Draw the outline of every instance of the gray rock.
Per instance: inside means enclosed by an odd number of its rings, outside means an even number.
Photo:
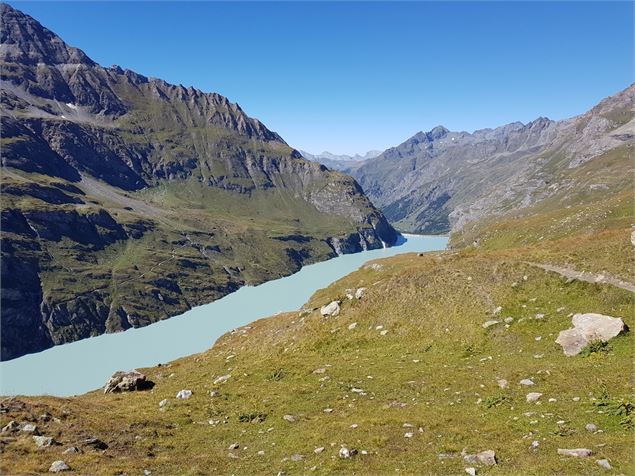
[[[495,452],[492,450],[486,450],[481,452],[476,455],[477,458],[480,463],[485,465],[492,466],[497,464]]]
[[[495,325],[500,324],[501,321],[497,320],[489,320],[485,322],[482,325],[483,328],[486,329]]]
[[[357,323],[355,322],[356,323],[352,323],[348,326],[348,330],[352,330],[356,328],[357,327]]]
[[[45,447],[49,447],[53,445],[54,441],[52,437],[44,436],[32,436],[33,439],[37,447],[41,448]]]
[[[504,320],[505,323],[509,324],[513,322],[514,320],[514,318],[510,316],[511,317],[506,317]]]
[[[233,443],[229,445],[228,449],[230,450],[234,450],[239,448],[241,446],[237,443]]]
[[[465,472],[470,475],[472,476],[476,476],[477,472],[476,468],[472,467],[467,467],[469,468],[465,468]]]
[[[81,453],[81,450],[79,448],[72,446],[74,447],[70,447],[63,451],[62,454],[77,454]]]
[[[351,453],[349,449],[345,447],[342,447],[339,451],[339,457],[343,459],[347,459],[351,457]]]
[[[293,454],[290,459],[295,462],[302,461],[304,458],[304,456],[300,454]]]
[[[532,403],[538,401],[541,397],[544,394],[537,392],[531,392],[526,395],[526,400],[528,403]]]
[[[288,414],[283,416],[283,419],[288,422],[295,422],[296,420],[294,416]]]
[[[325,448],[323,447],[318,447],[314,449],[314,453],[317,454],[321,454],[323,452]]]
[[[594,313],[586,313],[584,314],[575,314],[572,318],[573,328],[561,331],[556,341],[563,349],[564,354],[568,356],[573,356],[579,354],[582,349],[590,343],[594,341],[600,341],[607,342],[621,333],[626,328],[622,319]]]
[[[607,459],[598,459],[600,460],[596,460],[596,464],[608,470],[612,469],[612,467]]]
[[[585,425],[585,429],[590,432],[594,432],[598,429],[596,425],[592,423],[589,423]]]
[[[530,386],[534,385],[534,382],[530,379],[523,379],[521,380],[520,380],[519,384],[522,385],[526,386]]]
[[[31,433],[36,435],[40,433],[39,432],[38,427],[34,424],[30,423],[26,423],[21,426],[21,431],[27,433]]]
[[[164,399],[159,402],[159,406],[162,410],[163,409],[169,404],[169,400],[168,399]]]
[[[327,305],[321,307],[320,312],[322,316],[329,317],[327,316],[335,317],[339,315],[340,311],[340,301],[333,301]]]
[[[576,449],[559,449],[557,450],[558,454],[566,456],[579,457],[588,457],[592,455],[593,454],[592,450],[584,448],[578,448]]]
[[[507,388],[508,386],[508,381],[504,379],[497,379],[497,383],[500,388],[503,389]]]
[[[135,370],[127,372],[121,371],[115,372],[110,378],[104,387],[104,393],[113,393],[145,390],[150,389],[154,386],[154,383],[146,379],[146,376]]]
[[[49,469],[49,472],[53,472],[55,473],[59,472],[68,471],[71,469],[63,460],[57,460],[52,463]]]
[[[20,425],[15,421],[10,421],[8,424],[3,427],[1,431],[4,432],[11,432],[16,431],[19,429]]]
[[[176,398],[179,399],[184,399],[182,400],[188,399],[192,396],[193,392],[192,391],[187,389],[182,389],[184,390],[180,390],[176,395]]]
[[[223,375],[216,378],[213,382],[214,385],[223,383],[227,381],[231,378],[231,374],[226,374],[228,375]]]
[[[355,292],[355,297],[356,299],[360,299],[363,297],[366,290],[366,288],[362,287],[363,288],[358,288]]]

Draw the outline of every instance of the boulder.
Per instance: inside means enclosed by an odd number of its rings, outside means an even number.
[[[488,450],[477,453],[476,457],[480,463],[485,465],[492,466],[497,464],[495,452],[492,450]]]
[[[21,431],[26,433],[30,433],[38,436],[39,432],[38,427],[34,424],[30,423],[26,423],[21,426]]]
[[[329,316],[335,317],[339,315],[340,311],[340,301],[333,301],[327,305],[321,307],[320,311],[322,316],[328,317]]]
[[[600,460],[596,460],[596,464],[608,470],[612,469],[612,467],[607,459],[598,459]]]
[[[182,389],[184,390],[180,390],[176,395],[176,398],[179,399],[184,399],[182,400],[188,399],[192,396],[193,392],[192,391],[187,389]]]
[[[69,471],[70,467],[62,460],[57,460],[52,463],[49,469],[49,472],[53,472],[55,473],[65,471]]]
[[[115,372],[110,378],[104,387],[104,393],[113,393],[148,390],[154,387],[154,383],[146,379],[146,376],[135,370],[127,372],[121,371]]]
[[[559,449],[557,450],[558,454],[566,456],[579,457],[588,457],[592,455],[592,450],[584,448],[579,448],[575,449]]]
[[[625,325],[622,319],[595,313],[586,313],[584,314],[575,314],[572,318],[573,328],[561,331],[556,341],[563,349],[564,354],[568,356],[573,356],[578,354],[585,347],[590,343],[594,341],[601,341],[606,342],[615,337],[625,330]]]
[[[54,441],[52,437],[42,436],[34,436],[32,437],[37,447],[41,448],[48,447],[52,446],[54,443]]]

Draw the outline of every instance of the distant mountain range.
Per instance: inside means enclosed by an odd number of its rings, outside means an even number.
[[[352,178],[306,160],[266,126],[221,95],[170,84],[116,66],[104,68],[30,17],[4,3],[0,5],[2,81],[0,103],[2,110],[2,360],[93,335],[146,325],[218,298],[245,284],[255,284],[295,272],[304,264],[347,253],[393,244],[398,236],[379,211],[375,209]]]
[[[563,186],[574,188],[575,183],[553,186],[556,176],[612,151],[624,149],[635,142],[635,126],[632,121],[635,96],[635,84],[623,91],[604,100],[585,114],[567,120],[555,121],[542,117],[526,124],[517,122],[493,129],[478,130],[472,133],[450,131],[440,125],[428,132],[420,132],[396,147],[388,149],[378,156],[355,167],[345,167],[341,169],[355,177],[369,197],[400,230],[421,233],[445,233],[459,230],[469,222],[490,216],[501,215],[512,209],[527,207],[546,197],[557,194]]]
[[[320,163],[334,170],[350,170],[361,165],[363,161],[375,158],[380,155],[382,151],[374,150],[369,151],[362,155],[358,154],[352,155],[338,155],[325,151],[319,154],[312,154],[305,151],[299,150],[303,157],[309,160]]]

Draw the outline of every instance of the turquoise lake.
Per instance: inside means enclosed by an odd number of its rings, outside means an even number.
[[[403,243],[393,247],[340,256],[327,261],[306,266],[293,275],[252,287],[245,287],[214,302],[194,308],[181,315],[141,328],[86,339],[0,363],[0,395],[47,395],[66,396],[84,393],[102,387],[113,372],[153,366],[209,349],[220,336],[231,330],[275,313],[300,309],[313,293],[359,268],[368,260],[392,256],[403,253],[441,250],[446,248],[448,238],[441,236],[404,235]]]

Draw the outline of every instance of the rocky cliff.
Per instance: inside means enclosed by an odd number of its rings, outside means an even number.
[[[224,97],[150,78],[116,66],[104,68],[30,17],[4,3],[0,5],[0,37],[2,146],[2,360],[93,335],[146,325],[222,296],[245,284],[253,284],[294,272],[304,264],[345,253],[391,245],[397,234],[350,177],[305,160],[276,134]]]

